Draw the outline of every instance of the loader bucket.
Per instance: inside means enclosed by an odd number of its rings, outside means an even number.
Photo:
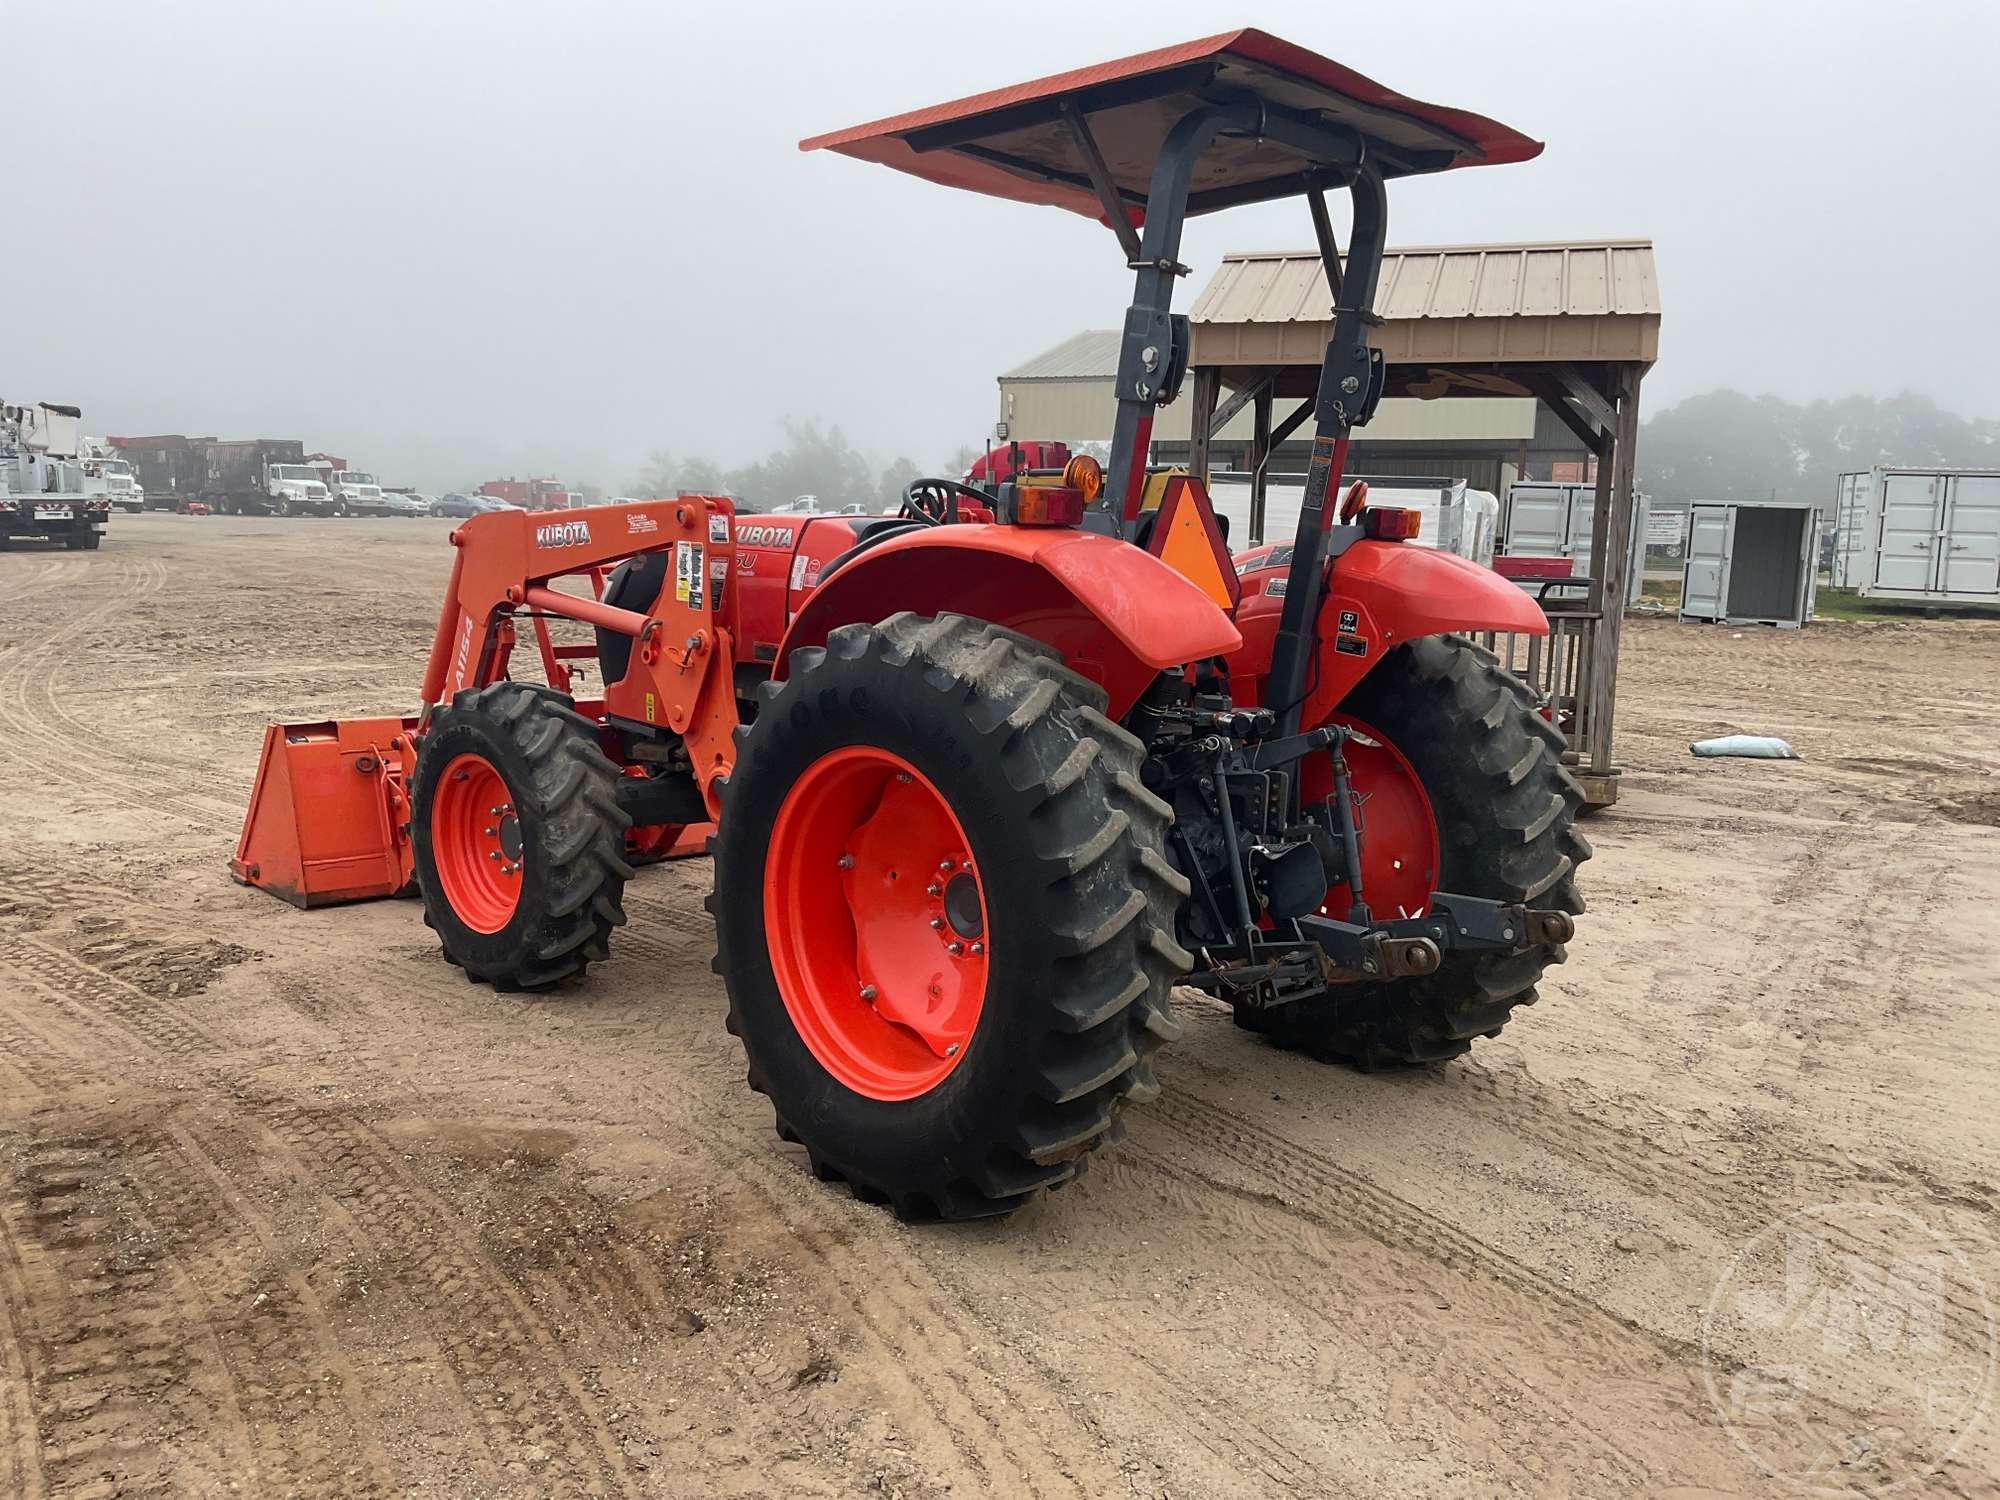
[[[393,896],[412,887],[412,860],[406,787],[415,761],[412,718],[384,717],[299,724],[272,724],[266,730],[258,773],[230,875],[241,883],[259,887],[300,908]]]

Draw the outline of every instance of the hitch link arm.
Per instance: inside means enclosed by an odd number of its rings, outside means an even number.
[[[1426,916],[1361,924],[1312,915],[1297,919],[1301,932],[1320,949],[1328,982],[1359,982],[1431,974],[1438,968],[1446,951],[1506,954],[1567,942],[1574,934],[1574,918],[1561,910],[1532,908],[1450,893],[1434,892]]]

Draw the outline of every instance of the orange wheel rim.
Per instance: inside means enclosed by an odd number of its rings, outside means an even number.
[[[517,911],[525,861],[520,826],[510,791],[496,768],[479,753],[460,754],[446,765],[433,798],[430,836],[434,862],[445,900],[459,920],[476,932],[491,934],[503,928]]]
[[[907,1100],[933,1089],[961,1063],[973,1040],[986,997],[990,959],[984,886],[963,829],[941,791],[907,760],[873,746],[850,746],[830,752],[811,764],[786,793],[768,843],[764,896],[765,935],[779,994],[800,1037],[821,1065],[849,1090],[879,1100]]]

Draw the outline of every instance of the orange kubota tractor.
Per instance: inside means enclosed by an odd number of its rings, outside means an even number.
[[[1370,1066],[1447,1059],[1500,1027],[1572,936],[1579,794],[1527,690],[1460,632],[1547,630],[1529,598],[1486,568],[1408,543],[1416,516],[1339,494],[1348,434],[1375,410],[1387,372],[1369,343],[1390,178],[1532,158],[1540,145],[1488,119],[1408,99],[1330,61],[1256,31],[1238,31],[805,141],[947,185],[1073,210],[1109,224],[1136,279],[1124,326],[1109,470],[1085,458],[981,492],[949,480],[918,480],[898,517],[737,516],[729,499],[691,494],[547,516],[503,512],[464,522],[415,716],[271,727],[234,873],[304,906],[418,889],[448,960],[502,990],[549,987],[605,960],[635,865],[711,819],[717,963],[751,1077],[820,1174],[906,1215],[960,1217],[1009,1211],[1117,1134],[1120,1108],[1155,1094],[1154,1053],[1176,1034],[1169,991],[1186,983],[1230,1003],[1245,1027],[1319,1056]],[[1152,419],[1180,386],[1190,331],[1171,306],[1185,216],[1286,196],[1306,197],[1336,305],[1319,380],[1310,475],[1289,564],[1249,590],[1235,575],[1200,478],[1145,468]],[[1353,202],[1344,265],[1323,195],[1338,188]],[[593,626],[595,644],[556,643],[550,618]],[[515,678],[531,629],[545,682]]]

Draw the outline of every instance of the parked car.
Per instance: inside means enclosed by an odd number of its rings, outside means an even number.
[[[382,515],[412,517],[429,515],[431,511],[428,497],[403,492],[383,491],[379,499],[376,513]]]
[[[483,513],[490,508],[485,498],[454,492],[437,497],[431,508],[431,513],[443,517],[464,518]]]

